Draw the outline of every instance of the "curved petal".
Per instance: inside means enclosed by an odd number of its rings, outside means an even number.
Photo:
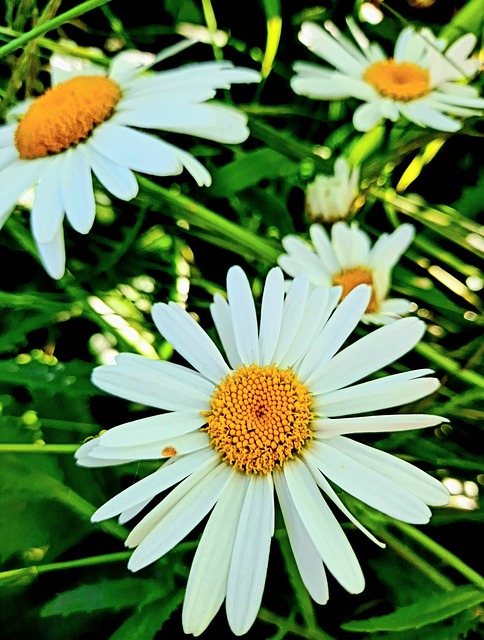
[[[81,234],[87,234],[92,227],[95,217],[95,203],[90,163],[81,144],[75,148],[69,149],[63,155],[63,164],[61,176],[62,197],[67,217],[72,227]]]
[[[227,583],[226,611],[230,628],[237,635],[243,635],[250,629],[256,617],[260,607],[267,571],[271,538],[274,531],[274,507],[273,484],[271,474],[263,476],[252,475],[249,479],[247,490],[241,510],[233,547]]]
[[[58,232],[59,228],[62,224],[64,215],[64,208],[61,191],[61,183],[60,176],[62,173],[62,166],[65,158],[61,155],[52,158],[51,162],[47,165],[42,177],[35,191],[35,197],[31,212],[31,222],[32,234],[38,243],[50,243]]]
[[[333,437],[339,435],[358,433],[378,433],[402,431],[424,428],[437,425],[448,421],[443,417],[431,414],[397,414],[393,415],[386,415],[340,418],[335,419],[331,418],[322,418],[314,420],[312,424],[317,439],[324,439]]]
[[[214,297],[214,301],[210,306],[210,310],[214,324],[222,344],[230,366],[234,369],[243,364],[243,362],[238,352],[235,337],[230,308],[227,301],[222,295],[215,293]]]
[[[260,362],[261,366],[266,366],[274,363],[274,352],[279,339],[283,315],[284,301],[284,278],[282,272],[279,268],[273,267],[269,272],[266,278],[262,297],[260,326],[259,333],[259,342]]]
[[[63,227],[61,223],[55,234],[50,242],[44,243],[35,242],[36,244],[40,259],[47,273],[54,279],[58,280],[63,277],[65,270],[65,264],[66,258],[65,251]]]
[[[233,266],[228,270],[227,277],[227,291],[229,304],[237,349],[242,362],[247,365],[254,363],[259,364],[258,329],[257,318],[254,301],[249,282],[245,273],[239,266]]]
[[[218,349],[209,336],[186,311],[176,304],[155,303],[152,309],[152,317],[158,329],[167,341],[171,343],[177,352],[181,355],[196,369],[209,380],[217,384],[229,374],[229,369]]]
[[[285,298],[283,311],[282,322],[279,338],[274,354],[274,360],[281,369],[290,363],[285,356],[294,345],[299,352],[299,345],[304,336],[299,336],[299,328],[303,318],[309,292],[309,281],[305,274],[297,275],[291,283]]]
[[[85,146],[86,150],[92,170],[100,182],[108,191],[121,200],[128,201],[135,197],[140,189],[135,175],[130,169],[111,160],[96,151],[88,141]]]

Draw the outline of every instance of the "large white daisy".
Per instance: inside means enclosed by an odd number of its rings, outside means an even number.
[[[210,513],[190,569],[182,616],[184,632],[201,635],[224,602],[229,624],[234,634],[243,635],[253,624],[261,603],[274,527],[275,491],[301,577],[314,600],[322,605],[329,598],[326,568],[349,593],[361,593],[365,580],[357,559],[328,502],[373,540],[383,546],[353,517],[333,488],[332,483],[380,511],[406,522],[423,524],[432,516],[428,505],[445,505],[449,496],[443,484],[409,463],[347,437],[355,433],[405,430],[432,426],[444,421],[439,416],[422,414],[368,415],[374,411],[410,403],[435,391],[440,384],[427,368],[360,381],[405,354],[421,339],[426,327],[417,318],[406,318],[379,329],[341,350],[367,307],[371,293],[369,286],[360,285],[337,307],[340,291],[325,287],[311,289],[306,275],[295,278],[286,294],[283,273],[277,266],[268,273],[262,297],[260,323],[247,277],[240,267],[230,268],[227,277],[228,300],[216,294],[210,310],[227,359],[189,313],[174,303],[153,305],[152,314],[158,330],[194,368],[126,353],[117,356],[116,365],[97,366],[92,375],[93,384],[110,393],[166,412],[120,425],[83,444],[77,452],[77,464],[94,467],[120,464],[136,460],[168,458],[160,469],[121,492],[97,510],[92,517],[93,523],[118,515],[123,523],[139,514],[159,494],[177,485],[137,523],[125,543],[135,549],[127,567],[136,572],[166,554]]]
[[[341,300],[345,298],[354,288],[361,284],[372,285],[372,295],[362,319],[363,323],[384,324],[392,322],[408,312],[411,304],[408,300],[396,298],[387,298],[391,283],[391,273],[393,268],[413,240],[415,229],[412,224],[402,224],[392,234],[382,233],[372,248],[368,234],[360,228],[357,222],[349,223],[341,221],[333,225],[330,236],[320,224],[312,224],[309,230],[312,243],[292,234],[283,238],[282,243],[286,253],[279,256],[278,264],[289,275],[294,277],[305,272],[314,286],[342,286]]]
[[[258,81],[260,77],[254,70],[236,67],[228,61],[188,64],[176,69],[159,72],[146,72],[149,66],[170,54],[171,49],[157,57],[139,52],[124,52],[114,57],[108,70],[91,63],[55,54],[51,60],[51,88],[37,99],[24,101],[9,112],[9,124],[0,127],[0,228],[5,222],[22,193],[31,186],[37,187],[31,213],[32,232],[42,261],[48,273],[55,279],[62,277],[65,270],[63,223],[64,213],[73,228],[81,234],[87,234],[95,221],[95,206],[92,172],[110,193],[123,200],[131,200],[139,192],[135,172],[164,176],[180,174],[185,167],[200,186],[211,184],[210,174],[194,156],[161,138],[138,130],[144,128],[194,135],[227,144],[239,143],[248,138],[247,117],[237,109],[211,101],[218,89],[228,89],[234,83],[249,83]]]
[[[317,174],[313,181],[306,186],[305,199],[305,211],[309,219],[313,222],[332,223],[347,217],[350,213],[358,193],[360,171],[359,167],[351,168],[347,160],[343,157],[338,157],[335,162],[333,175]]]
[[[419,32],[410,26],[402,30],[396,41],[393,57],[389,58],[378,44],[370,42],[352,19],[348,17],[347,22],[356,44],[339,31],[333,23],[327,21],[323,28],[314,23],[303,22],[298,39],[318,56],[336,69],[330,70],[319,65],[299,61],[293,66],[296,73],[290,81],[292,89],[298,94],[321,100],[356,98],[366,103],[356,109],[353,118],[354,127],[361,131],[369,131],[384,118],[395,122],[402,116],[420,126],[453,133],[462,127],[462,122],[451,116],[479,116],[484,106],[484,99],[480,98],[476,88],[460,83],[464,79],[474,76],[480,66],[478,58],[468,58],[476,44],[476,36],[470,33],[463,35],[444,51],[446,42],[439,40],[426,28]]]

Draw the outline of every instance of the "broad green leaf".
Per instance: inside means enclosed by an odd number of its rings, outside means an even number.
[[[145,606],[141,606],[139,610],[130,617],[110,636],[109,640],[152,640],[165,623],[180,604],[183,598],[183,592],[179,591],[161,600],[151,602]]]
[[[215,197],[228,197],[242,190],[255,185],[264,179],[271,179],[288,176],[297,173],[298,165],[285,156],[278,152],[268,148],[251,151],[239,159],[235,160],[216,171],[213,177],[213,185],[210,189],[210,194]]]
[[[40,612],[42,617],[57,616],[67,616],[72,613],[105,610],[111,610],[115,611],[130,607],[134,607],[146,600],[152,601],[166,596],[168,585],[163,581],[151,579],[143,579],[127,577],[123,579],[107,580],[93,584],[84,584],[71,590],[58,594],[43,607]]]
[[[479,590],[474,587],[466,585],[461,587],[457,587],[453,592],[434,595],[428,598],[422,598],[419,602],[399,608],[392,613],[384,616],[370,618],[365,620],[356,620],[343,624],[342,628],[347,631],[364,632],[389,631],[403,631],[415,629],[450,618],[464,611],[480,604],[484,599],[484,591]]]

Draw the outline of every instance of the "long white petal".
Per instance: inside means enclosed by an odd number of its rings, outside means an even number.
[[[285,356],[297,340],[299,328],[303,318],[309,292],[309,281],[305,274],[297,275],[291,284],[284,301],[284,305],[282,321],[279,338],[274,354],[274,361],[277,362],[279,367],[283,368],[289,364],[288,360]]]
[[[234,472],[213,510],[206,525],[196,551],[191,566],[184,601],[182,613],[182,621],[184,633],[198,636],[205,630],[218,611],[226,595],[228,573],[232,555],[232,551],[248,482],[248,477]]]
[[[206,433],[199,431],[189,433],[164,439],[160,438],[159,442],[143,444],[132,446],[105,446],[101,443],[90,455],[94,458],[102,458],[107,460],[114,459],[125,459],[128,457],[133,460],[155,460],[176,455],[182,456],[195,451],[205,448],[210,444]]]
[[[371,288],[366,285],[358,285],[342,301],[328,321],[323,330],[303,359],[299,371],[299,375],[304,384],[310,384],[324,374],[324,368],[355,328],[368,305],[370,298]]]
[[[339,436],[331,440],[330,445],[350,456],[362,464],[378,471],[378,472],[412,493],[427,504],[431,506],[442,506],[447,504],[449,499],[449,493],[446,487],[439,481],[415,466],[391,454],[344,437]]]
[[[447,419],[431,414],[396,414],[392,415],[363,416],[343,418],[323,418],[314,420],[312,426],[315,432],[315,437],[319,439],[331,438],[338,435],[358,433],[378,433],[402,431],[424,428],[447,422]]]
[[[222,493],[233,472],[231,468],[222,463],[207,475],[189,492],[184,495],[166,514],[134,551],[128,563],[128,569],[136,571],[145,567],[161,557],[170,550],[190,532],[214,506]]]
[[[245,273],[239,266],[233,266],[228,270],[227,277],[227,291],[229,304],[237,349],[243,363],[247,365],[254,363],[259,364],[258,330],[257,319],[254,301],[249,282]]]
[[[95,203],[91,170],[89,162],[82,145],[78,145],[78,147],[70,149],[63,154],[64,165],[61,176],[63,200],[67,218],[74,229],[80,233],[87,234],[92,227],[95,217]]]
[[[427,523],[431,515],[430,510],[424,502],[393,480],[375,471],[373,467],[359,462],[338,447],[334,446],[333,439],[322,442],[313,442],[311,449],[320,471],[333,482],[347,492],[370,506],[390,516],[409,523],[422,524]]]
[[[38,243],[47,243],[51,242],[62,224],[64,214],[64,210],[61,192],[61,184],[60,177],[64,160],[63,155],[57,155],[51,159],[51,162],[47,165],[39,184],[35,192],[35,197],[31,213],[31,220],[32,234]]]
[[[279,338],[283,315],[284,301],[284,280],[282,272],[279,268],[274,267],[269,272],[266,278],[262,298],[259,337],[260,365],[266,366],[274,363],[274,352]]]
[[[47,272],[52,278],[57,280],[63,277],[65,270],[66,255],[65,254],[64,235],[62,223],[60,224],[55,234],[50,242],[42,243],[36,242],[37,249],[42,263]]]
[[[283,473],[276,471],[273,475],[276,490],[292,551],[300,574],[305,586],[314,601],[320,604],[326,604],[329,598],[328,585],[323,563],[320,555],[299,516],[297,508],[293,502]]]
[[[284,465],[284,474],[289,492],[302,522],[326,566],[340,584],[351,593],[360,593],[364,588],[364,577],[355,554],[346,537],[340,525],[326,503],[308,469],[300,460],[294,460]]]
[[[227,301],[222,295],[215,293],[213,302],[210,306],[210,310],[214,324],[220,339],[229,363],[234,370],[243,363],[238,351],[236,343],[230,308]]]
[[[321,416],[334,417],[363,413],[407,404],[435,392],[440,386],[439,380],[435,378],[427,378],[419,379],[419,377],[431,372],[431,370],[419,370],[392,375],[324,394],[318,397],[313,409]]]
[[[243,635],[250,629],[256,617],[260,607],[267,571],[271,538],[274,531],[274,506],[273,483],[270,473],[263,476],[252,475],[249,480],[247,491],[241,511],[233,547],[227,583],[226,612],[230,628],[237,635]]]
[[[217,384],[229,374],[229,369],[218,349],[209,336],[191,316],[179,306],[174,303],[156,303],[152,308],[152,317],[158,329],[167,341],[171,343],[177,352],[181,355],[196,369],[208,379]]]
[[[349,385],[372,373],[385,367],[405,354],[419,342],[425,331],[425,323],[415,318],[405,318],[378,329],[358,340],[338,353],[325,366],[322,374],[311,388],[312,393],[317,394],[329,392]]]
[[[0,210],[0,228],[1,228],[24,191],[37,183],[42,176],[47,166],[50,159],[43,158],[32,160],[18,160],[9,165],[0,172],[0,191],[1,195]]]
[[[139,187],[136,177],[130,169],[123,165],[113,161],[99,153],[90,145],[88,140],[85,146],[88,155],[92,170],[98,179],[108,191],[121,200],[129,201],[137,195]]]
[[[203,449],[178,458],[171,458],[161,466],[158,470],[126,488],[103,505],[92,515],[91,522],[98,522],[108,519],[133,508],[137,505],[151,499],[185,478],[192,473],[196,472],[198,468],[214,456],[210,449]]]

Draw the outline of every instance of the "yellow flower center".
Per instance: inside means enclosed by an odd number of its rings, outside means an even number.
[[[408,102],[423,96],[427,94],[430,90],[430,77],[428,71],[415,64],[407,62],[398,63],[393,59],[376,62],[366,69],[363,75],[363,79],[372,86],[383,96],[397,101]]]
[[[223,455],[223,459],[244,473],[266,474],[271,472],[276,465],[282,466],[285,461],[295,457],[312,438],[311,423],[313,416],[311,410],[311,397],[307,387],[302,384],[290,369],[281,370],[274,366],[260,367],[252,363],[250,366],[243,366],[227,376],[217,387],[211,398],[210,405],[211,409],[207,414],[207,426],[203,428],[208,432],[212,446]]]
[[[86,140],[95,127],[111,117],[112,113],[122,94],[119,85],[109,78],[101,76],[78,76],[49,89],[32,104],[19,123],[15,133],[15,143],[21,159],[32,159],[57,154]]]
[[[364,267],[354,267],[356,268],[344,269],[333,277],[333,284],[342,287],[342,292],[340,302],[356,287],[361,284],[366,284],[372,286],[372,291],[369,303],[366,310],[366,313],[373,313],[377,311],[379,306],[376,297],[373,284],[373,280],[371,271]]]

